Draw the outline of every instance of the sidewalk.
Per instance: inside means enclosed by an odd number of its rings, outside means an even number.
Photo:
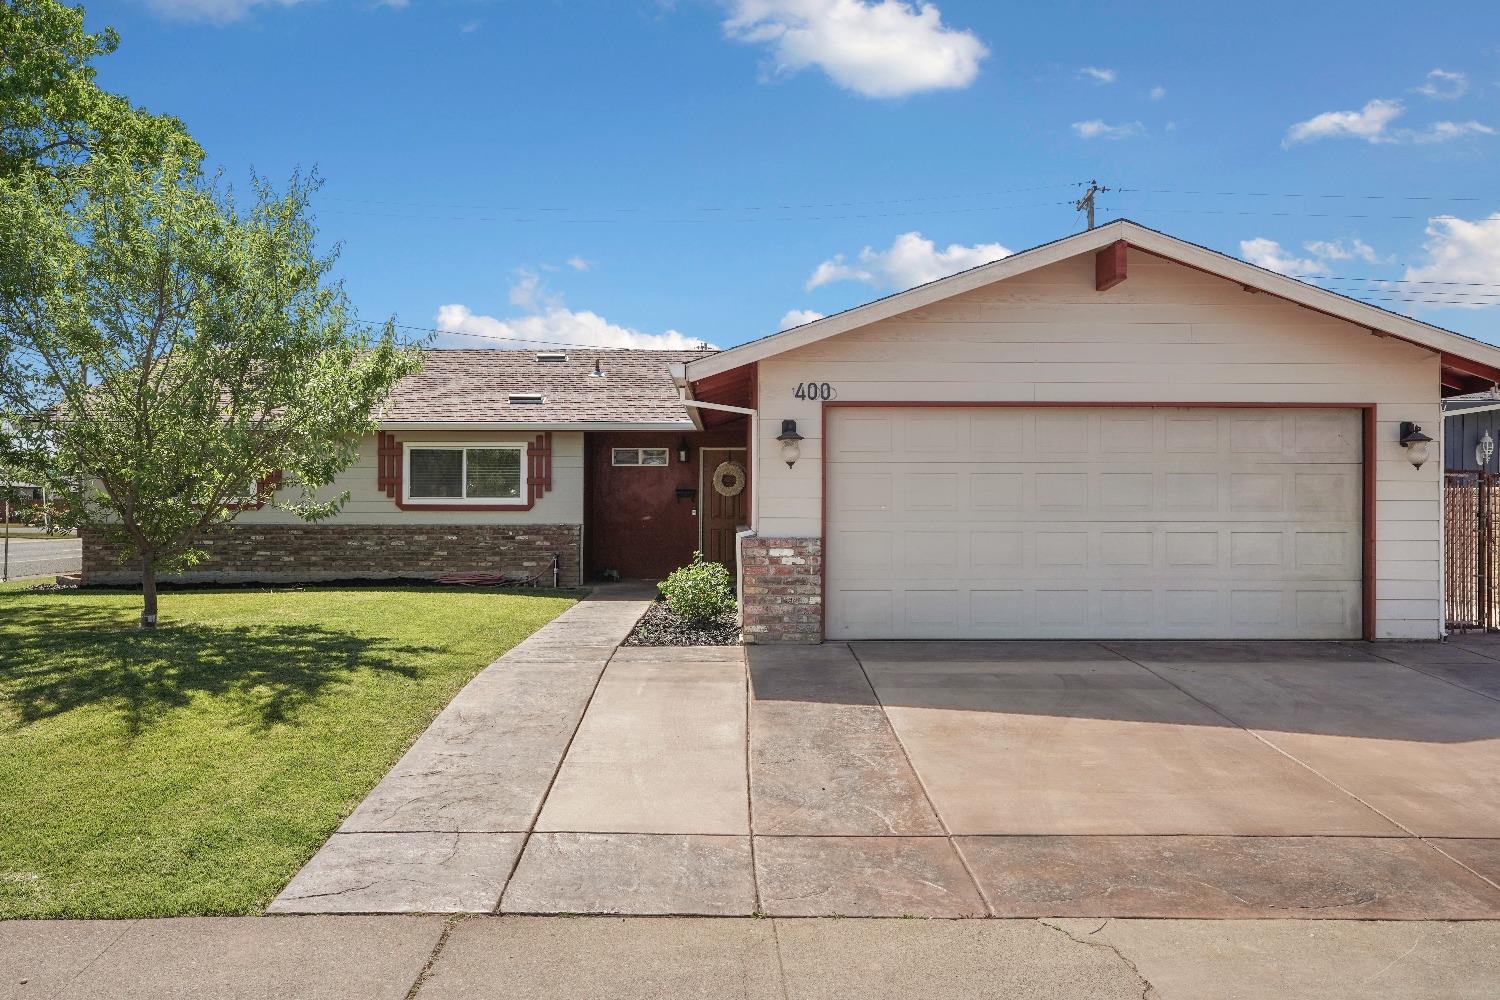
[[[0,922],[0,1000],[501,1000],[636,1000],[640,998],[895,1000],[987,997],[1044,1000],[1344,1000],[1492,998],[1500,978],[1500,922],[892,920],[561,917],[315,916],[106,921]]]

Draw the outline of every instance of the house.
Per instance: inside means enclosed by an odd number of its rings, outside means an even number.
[[[718,353],[619,351],[432,351],[422,373],[404,382],[357,463],[334,484],[354,497],[331,523],[307,526],[269,507],[247,511],[213,538],[198,576],[233,579],[305,579],[487,571],[571,584],[614,570],[625,576],[660,576],[697,549],[737,569],[747,642],[869,638],[1436,638],[1443,631],[1441,461],[1426,461],[1428,432],[1441,436],[1441,399],[1486,389],[1500,380],[1500,349],[1289,278],[1123,220]],[[100,582],[120,574],[97,539],[85,534],[85,581]]]
[[[362,442],[357,461],[329,486],[327,496],[350,495],[344,510],[326,523],[310,524],[260,501],[239,512],[233,525],[217,529],[201,545],[208,559],[176,578],[192,581],[307,581],[359,578],[435,578],[454,572],[496,573],[515,580],[574,586],[612,571],[624,578],[661,578],[702,549],[708,558],[733,563],[735,533],[747,520],[743,494],[722,496],[710,486],[715,470],[727,464],[743,471],[747,420],[710,418],[708,425],[680,400],[669,366],[698,358],[705,352],[579,349],[535,351],[476,349],[427,351],[421,372],[399,383],[374,434]],[[83,582],[120,583],[134,580],[98,531],[83,530]]]

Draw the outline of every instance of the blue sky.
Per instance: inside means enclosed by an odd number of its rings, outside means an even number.
[[[232,180],[253,169],[275,180],[315,166],[327,182],[316,204],[323,238],[343,245],[340,271],[362,316],[448,330],[444,346],[502,345],[463,333],[577,343],[726,346],[1078,230],[1077,184],[1094,177],[1117,191],[1100,197],[1100,220],[1122,216],[1293,274],[1333,275],[1328,284],[1389,306],[1488,340],[1500,341],[1500,11],[1494,2],[1279,4],[902,3],[897,0],[617,0],[599,3],[534,0],[95,0],[88,21],[120,30],[121,50],[101,65],[100,82],[155,110],[178,114]]]

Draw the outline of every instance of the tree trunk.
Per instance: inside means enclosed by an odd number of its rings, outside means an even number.
[[[140,629],[155,629],[157,625],[157,592],[156,569],[152,560],[148,557],[143,559],[142,568],[142,579],[143,607],[140,618]]]

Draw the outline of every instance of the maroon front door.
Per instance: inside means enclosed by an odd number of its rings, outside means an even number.
[[[702,549],[705,560],[722,563],[733,572],[736,567],[736,532],[748,523],[749,477],[745,448],[704,448],[701,453],[703,476],[703,484],[701,488]]]

